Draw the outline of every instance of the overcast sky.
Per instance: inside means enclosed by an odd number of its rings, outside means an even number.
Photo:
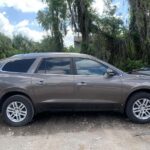
[[[15,34],[21,34],[35,41],[40,41],[45,34],[46,36],[46,32],[44,31],[43,30],[37,22],[36,17],[38,11],[44,9],[46,6],[46,4],[42,3],[41,0],[0,0],[0,32],[1,32],[10,37],[11,37]],[[114,0],[114,3],[118,8],[116,15],[117,16],[122,17],[125,23],[128,17],[128,5],[127,0]],[[95,2],[93,4],[93,8],[97,10],[97,12],[101,15],[103,11],[104,7],[104,5],[103,0],[95,0]],[[66,37],[64,37],[65,46],[68,46],[73,45],[73,34],[71,30],[69,29]]]

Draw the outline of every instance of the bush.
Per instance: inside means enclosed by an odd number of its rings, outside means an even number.
[[[124,61],[120,64],[119,65],[118,67],[124,71],[126,72],[130,72],[135,69],[139,69],[147,65],[143,63],[142,60],[136,60],[126,59],[128,60]]]

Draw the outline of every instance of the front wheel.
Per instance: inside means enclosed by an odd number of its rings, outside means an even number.
[[[10,97],[9,97],[4,103],[2,107],[2,116],[5,122],[10,125],[13,126],[17,126],[15,127],[22,126],[23,126],[32,121],[32,119],[34,115],[34,110],[32,104],[28,98],[22,95],[15,95]]]
[[[142,92],[138,92],[140,93],[137,93],[131,96],[127,104],[126,109],[126,113],[129,119],[132,121],[136,123],[149,123],[150,121],[150,93]]]

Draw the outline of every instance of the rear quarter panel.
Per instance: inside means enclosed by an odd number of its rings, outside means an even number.
[[[32,86],[31,82],[32,80],[32,76],[31,74],[19,73],[2,73],[4,72],[0,73],[0,99],[6,94],[10,92],[21,92],[29,96],[32,100],[34,103],[34,96],[32,90]]]

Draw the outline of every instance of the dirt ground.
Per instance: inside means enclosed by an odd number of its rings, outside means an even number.
[[[33,122],[27,126],[18,128],[10,127],[3,123],[3,122],[0,116],[0,150],[150,150],[150,124],[141,125],[132,123],[123,115],[118,113],[106,112],[93,112],[95,113],[85,112],[76,113],[70,112],[65,113],[44,113],[39,115],[35,117]]]

